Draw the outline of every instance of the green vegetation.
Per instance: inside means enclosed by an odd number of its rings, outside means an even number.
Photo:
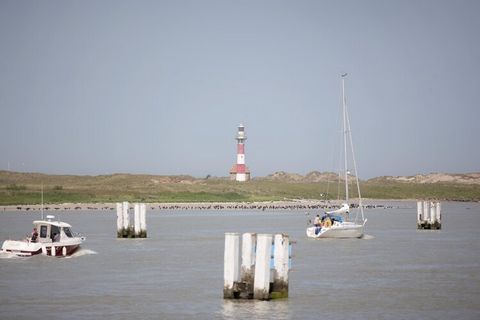
[[[14,205],[37,204],[41,203],[41,191],[43,183],[44,203],[99,203],[125,201],[160,202],[198,202],[269,201],[291,199],[337,199],[337,187],[335,183],[329,185],[325,182],[287,182],[258,179],[244,183],[239,183],[225,179],[209,177],[205,179],[198,179],[188,176],[164,176],[120,174],[97,176],[46,175],[34,173],[20,173],[4,171],[0,171],[0,205]],[[387,199],[429,199],[467,201],[480,201],[480,185],[473,184],[438,183],[422,184],[376,180],[361,182],[362,195],[364,198]],[[356,197],[355,187],[350,192],[351,197]],[[343,199],[343,193],[338,196]]]

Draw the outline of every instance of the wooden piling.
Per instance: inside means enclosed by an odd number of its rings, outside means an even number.
[[[129,204],[128,202],[124,202],[122,203],[123,217],[123,230],[122,237],[129,237],[130,233],[130,227],[129,208]]]
[[[241,278],[239,286],[240,294],[240,298],[251,299],[253,298],[254,285],[255,255],[256,241],[257,235],[254,233],[246,233],[242,235],[242,253],[241,274]]]
[[[423,203],[421,201],[417,201],[417,221],[419,221],[423,220]]]
[[[430,204],[429,201],[423,201],[423,221],[428,221],[429,219],[430,208]]]
[[[269,300],[270,282],[270,262],[271,258],[272,238],[272,234],[258,234],[257,239],[257,244],[255,260],[254,297],[255,299],[264,300]]]
[[[236,283],[238,283],[240,279],[240,269],[239,271],[240,263],[240,237],[239,233],[225,233],[225,240],[224,263],[224,298],[227,299],[238,298],[239,294]]]
[[[119,238],[123,236],[123,225],[124,227],[123,218],[123,210],[121,202],[116,204],[117,218],[117,237],[119,237]]]
[[[441,204],[442,203],[438,202],[436,204],[436,221],[441,222]]]
[[[135,203],[134,206],[134,235],[135,237],[139,237],[140,235],[140,205],[139,203]]]
[[[270,295],[270,298],[274,299],[277,298],[288,298],[288,284],[289,262],[289,248],[290,244],[289,240],[289,236],[285,234],[276,234],[274,238],[274,274],[272,287]]]
[[[146,205],[145,203],[141,203],[140,206],[140,237],[142,238],[146,238],[147,236],[146,217]]]

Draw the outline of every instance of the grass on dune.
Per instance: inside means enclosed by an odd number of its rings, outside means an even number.
[[[15,173],[0,171],[0,205],[37,204],[41,203],[41,192],[43,184],[44,196],[44,203],[96,203],[125,201],[158,202],[226,202],[241,201],[245,202],[260,201],[269,201],[289,199],[324,199],[327,192],[329,199],[343,198],[343,186],[338,187],[333,183],[298,183],[275,181],[258,179],[243,183],[222,179],[196,179],[186,176],[165,177],[161,176],[121,174],[102,176],[66,176],[23,173]],[[361,182],[361,189],[363,198],[388,199],[428,199],[470,201],[480,201],[480,185],[457,184],[449,183],[420,184],[400,182],[368,182]],[[356,187],[352,185],[349,192],[352,199],[357,196]]]

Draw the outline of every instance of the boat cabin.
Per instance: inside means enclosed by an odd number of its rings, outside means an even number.
[[[73,234],[71,230],[71,225],[67,223],[58,221],[50,221],[55,217],[51,216],[47,216],[47,220],[39,220],[32,222],[37,229],[38,235],[37,241],[41,243],[45,243],[58,242],[62,240],[65,240],[69,238],[73,238]]]

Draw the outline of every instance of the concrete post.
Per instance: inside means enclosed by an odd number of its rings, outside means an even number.
[[[236,288],[235,283],[238,283],[240,278],[240,269],[239,271],[240,263],[240,237],[239,233],[225,233],[225,240],[224,263],[224,298],[229,299],[236,298],[238,294]]]
[[[254,298],[261,300],[269,300],[270,274],[270,262],[271,258],[272,238],[272,234],[257,234],[257,245],[255,261],[256,263],[255,267],[254,290]]]

